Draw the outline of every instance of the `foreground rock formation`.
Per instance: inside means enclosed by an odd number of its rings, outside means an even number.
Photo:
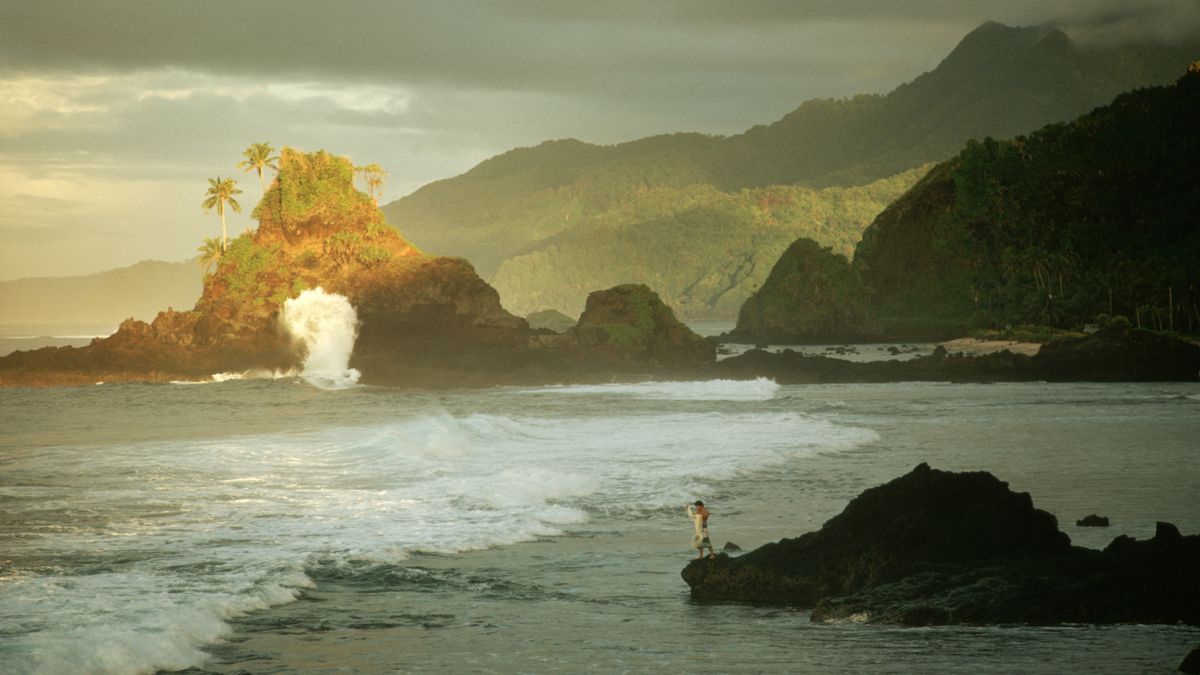
[[[818,531],[764,546],[738,558],[693,561],[681,573],[697,599],[789,604],[812,609],[813,621],[860,620],[912,625],[1089,622],[1200,623],[1200,535],[1183,537],[1173,525],[1159,522],[1155,538],[1142,542],[1121,535],[1102,551],[1073,547],[1051,514],[1035,509],[1028,493],[1015,493],[989,473],[954,473],[935,470],[923,464],[904,476],[864,492]]]

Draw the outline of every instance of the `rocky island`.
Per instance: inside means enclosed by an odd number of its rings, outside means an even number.
[[[164,310],[150,323],[126,320],[115,334],[82,348],[47,348],[0,357],[0,386],[42,386],[124,381],[207,380],[217,373],[254,371],[287,372],[301,368],[306,349],[280,320],[285,302],[312,288],[344,296],[357,313],[357,335],[349,365],[360,371],[364,383],[417,386],[449,386],[573,381],[674,372],[705,366],[715,360],[714,348],[680,323],[652,290],[644,286],[623,286],[592,295],[578,324],[561,335],[545,335],[502,308],[496,291],[481,279],[465,259],[429,256],[414,247],[386,220],[370,196],[354,188],[354,165],[347,159],[322,151],[310,153],[284,148],[279,159],[278,174],[254,211],[259,227],[231,241],[220,253],[215,270],[205,278],[202,297],[190,311]]]
[[[1154,538],[1143,542],[1121,535],[1101,551],[1072,546],[1053,515],[1035,508],[1029,494],[1012,492],[1005,483],[986,472],[956,473],[936,470],[923,463],[908,474],[862,493],[818,531],[768,544],[742,556],[693,561],[681,572],[695,599],[781,604],[812,609],[812,621],[866,621],[918,625],[1022,623],[1200,623],[1200,535],[1183,536],[1172,524],[1159,522]]]

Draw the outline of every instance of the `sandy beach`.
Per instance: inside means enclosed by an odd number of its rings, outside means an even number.
[[[950,354],[961,353],[971,356],[985,355],[1006,350],[1016,354],[1021,354],[1031,356],[1037,353],[1043,345],[1039,343],[1008,340],[985,340],[969,337],[964,337],[939,343]]]

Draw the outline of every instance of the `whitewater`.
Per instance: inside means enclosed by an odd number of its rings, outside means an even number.
[[[927,461],[942,469],[992,471],[1054,513],[1077,544],[1101,546],[1118,533],[1149,537],[1155,520],[1172,520],[1187,533],[1200,531],[1194,432],[1200,428],[1200,391],[1193,385],[888,385],[780,386],[771,381],[625,384],[421,392],[352,385],[339,376],[325,389],[300,376],[218,382],[201,387],[129,384],[42,390],[0,390],[0,671],[7,673],[301,671],[338,667],[364,672],[494,670],[777,670],[857,671],[891,665],[933,672],[1012,670],[1048,672],[1090,664],[1100,671],[1151,670],[1176,663],[1200,632],[1187,627],[929,629],[812,625],[803,611],[693,604],[678,574],[690,555],[683,505],[700,497],[712,505],[714,539],[749,548],[819,527],[857,493]],[[1073,519],[1094,511],[1109,515],[1119,527],[1105,533],[1072,528]],[[364,649],[346,651],[345,640],[363,640]]]

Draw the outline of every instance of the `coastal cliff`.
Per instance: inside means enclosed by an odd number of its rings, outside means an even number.
[[[891,340],[947,339],[985,328],[1001,330],[1026,324],[1076,330],[1120,315],[1139,328],[1195,334],[1200,331],[1195,260],[1200,259],[1200,151],[1200,132],[1194,122],[1200,115],[1200,67],[1193,67],[1173,84],[1130,91],[1076,119],[1005,140],[970,140],[956,156],[934,167],[906,193],[886,207],[863,232],[851,265],[857,284],[842,283],[835,299],[817,282],[798,285],[779,277],[768,279],[738,321],[743,338],[762,341],[786,333],[809,339],[794,323],[817,308],[844,307],[849,316],[825,328],[829,339],[874,340],[876,334],[864,329],[857,309],[866,296],[869,312]]]

